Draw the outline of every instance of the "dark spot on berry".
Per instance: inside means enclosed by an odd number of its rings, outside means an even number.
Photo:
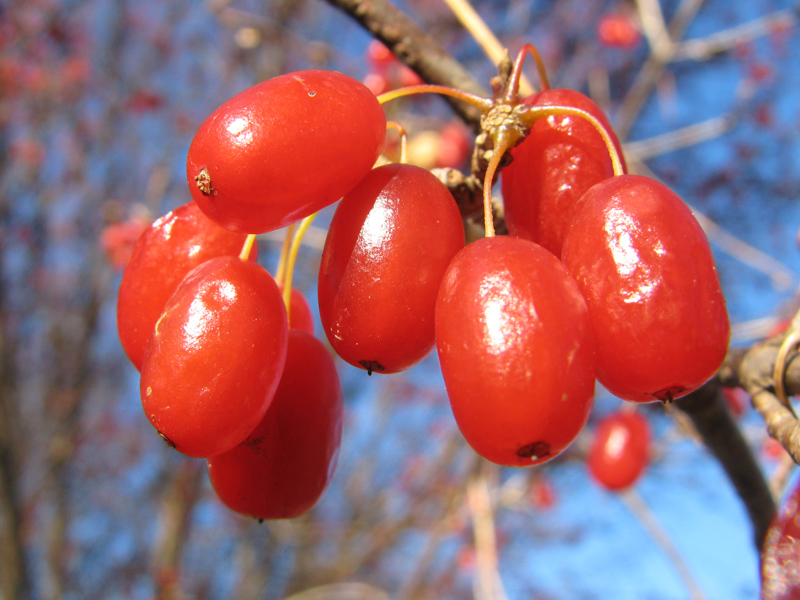
[[[211,183],[211,178],[210,174],[206,168],[203,168],[198,175],[195,176],[195,179],[198,189],[206,196],[214,194],[214,190]]]
[[[517,454],[520,457],[525,458],[529,458],[534,461],[550,455],[550,446],[547,442],[539,441],[524,446],[518,449]]]
[[[674,399],[679,397],[683,395],[687,388],[680,386],[672,386],[674,387],[667,388],[654,393],[653,396],[659,400],[665,403],[671,403]]]
[[[262,518],[258,518],[257,521],[259,524],[263,524],[264,523],[264,519]]]
[[[258,437],[249,437],[241,444],[243,445],[257,450],[264,441],[264,436]]]
[[[363,366],[371,377],[372,371],[383,372],[386,368],[380,363],[376,361],[363,360],[358,363]]]

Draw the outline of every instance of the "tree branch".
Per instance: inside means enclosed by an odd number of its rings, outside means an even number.
[[[675,401],[675,405],[688,415],[704,442],[720,463],[744,504],[754,528],[754,536],[757,547],[761,548],[771,521],[776,511],[775,503],[764,475],[753,454],[751,448],[729,412],[721,395],[721,383],[715,378],[696,391]]]
[[[484,97],[490,97],[490,93],[473,78],[469,72],[429,35],[424,32],[407,16],[386,0],[325,0],[330,4],[348,14],[385,45],[406,65],[412,69],[426,82],[459,89]],[[480,131],[480,114],[478,110],[458,100],[446,98],[460,117],[476,131]]]

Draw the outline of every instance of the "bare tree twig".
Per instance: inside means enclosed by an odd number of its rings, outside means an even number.
[[[506,600],[506,596],[498,570],[497,546],[492,505],[492,495],[489,489],[488,469],[497,470],[484,461],[482,472],[470,478],[467,484],[467,498],[473,525],[477,566],[476,579],[474,583],[475,595],[476,600]]]
[[[667,28],[668,34],[668,43],[659,42],[659,47],[666,48],[659,54],[651,53],[625,97],[620,110],[619,120],[615,128],[617,134],[620,140],[626,139],[645,102],[662,75],[677,46],[673,43],[682,37],[685,31],[702,4],[704,0],[683,0],[674,18]]]
[[[707,60],[721,53],[732,49],[739,45],[769,34],[779,28],[783,27],[787,28],[798,24],[798,7],[777,11],[752,21],[735,26],[700,39],[687,40],[678,44],[671,58],[672,61],[689,60]]]
[[[685,585],[692,600],[705,600],[705,596],[699,587],[688,566],[668,535],[641,497],[632,488],[620,494],[621,499],[636,517],[669,559],[674,566]]]
[[[690,417],[692,423],[704,442],[720,463],[745,506],[753,526],[756,546],[761,549],[768,528],[776,509],[770,489],[748,443],[730,414],[721,395],[721,387],[718,379],[712,379],[709,383],[692,393],[675,401],[675,405]]]
[[[430,36],[424,32],[409,18],[386,0],[326,0],[332,5],[349,14],[374,36],[390,48],[401,61],[412,69],[426,82],[460,89],[484,97],[490,97],[489,92],[474,79],[470,73]],[[480,128],[480,113],[474,108],[458,100],[448,98],[455,111],[477,132]]]

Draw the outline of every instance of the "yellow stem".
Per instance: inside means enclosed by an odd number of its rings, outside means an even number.
[[[514,63],[514,67],[509,82],[505,98],[506,102],[511,103],[515,101],[519,93],[521,87],[520,82],[522,75],[522,70],[525,58],[528,52],[533,56],[537,67],[541,88],[544,90],[549,90],[550,86],[546,70],[540,55],[534,44],[526,43],[519,52]]]
[[[243,261],[249,260],[250,254],[256,238],[256,234],[248,234],[239,257]]]
[[[388,129],[394,129],[400,133],[400,164],[407,164],[407,157],[408,135],[406,130],[400,123],[393,121],[388,121],[386,125]]]
[[[536,120],[550,116],[569,115],[573,115],[578,116],[588,121],[597,131],[601,136],[607,148],[612,164],[614,176],[624,175],[624,171],[618,151],[606,128],[599,120],[589,113],[585,111],[574,107],[553,105],[555,106],[532,106],[525,112],[520,115],[520,119],[526,126],[531,127]]]
[[[518,138],[518,135],[514,135],[510,128],[499,128],[496,133],[493,140],[493,152],[486,169],[483,186],[483,203],[484,215],[485,237],[493,237],[495,233],[493,222],[494,221],[491,200],[491,192],[495,173],[500,162],[505,153],[512,147]]]
[[[291,244],[285,262],[285,269],[283,285],[283,298],[287,312],[287,319],[290,315],[290,309],[291,291],[294,267],[301,242],[303,237],[316,216],[316,212],[301,221],[291,240]]]
[[[292,223],[287,227],[281,252],[278,262],[275,279],[279,286],[283,285],[283,281],[286,270],[286,262],[290,246],[293,233],[297,223]]]
[[[499,65],[506,55],[506,49],[481,17],[470,4],[467,0],[444,0],[453,13],[462,25],[476,41],[495,65]],[[524,96],[531,95],[536,91],[533,85],[522,75],[519,82],[519,89]]]
[[[378,101],[382,104],[401,97],[425,93],[435,93],[456,98],[473,106],[485,114],[492,108],[492,100],[480,97],[457,89],[439,85],[427,84],[420,85],[408,86],[389,91],[378,96]]]

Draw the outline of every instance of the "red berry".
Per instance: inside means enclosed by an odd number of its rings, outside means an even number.
[[[597,28],[597,37],[601,44],[607,47],[618,48],[629,50],[635,48],[639,43],[641,39],[641,34],[630,16],[624,14],[612,13],[603,16],[599,22]]]
[[[374,94],[361,83],[341,73],[321,70],[306,70],[275,77],[256,85],[233,97],[208,117],[192,140],[187,159],[187,177],[193,197],[205,214],[222,226],[234,231],[260,233],[280,228],[311,214],[337,200],[370,171],[382,148],[385,137],[385,115]]]
[[[464,245],[464,232],[460,213],[448,189],[428,171],[412,164],[391,164],[374,169],[359,185],[342,199],[332,221],[321,260],[318,288],[321,321],[332,347],[345,361],[373,372],[390,373],[406,369],[420,361],[432,350],[434,343],[434,310],[439,284],[450,260]]]
[[[736,418],[740,418],[746,411],[751,402],[748,394],[743,388],[730,388],[722,387],[721,391],[726,404],[732,415]]]
[[[376,97],[391,90],[391,84],[388,78],[384,73],[375,72],[367,74],[363,80],[363,83]]]
[[[761,558],[762,588],[761,600],[795,600],[800,597],[800,485],[798,485],[789,496],[779,514],[773,519],[764,542]]]
[[[242,249],[247,235],[234,233],[221,228],[205,217],[195,203],[191,202],[178,208],[153,222],[136,242],[121,281],[117,305],[117,320],[119,336],[124,350],[137,369],[141,368],[146,346],[167,301],[183,279],[193,268],[214,257],[227,255],[236,257]]]
[[[286,365],[272,404],[264,417],[246,441],[230,451],[207,460],[212,485],[223,503],[234,511],[261,519],[279,519],[296,517],[310,510],[324,492],[332,477],[336,465],[341,438],[343,411],[341,389],[335,365],[331,355],[317,339],[301,331],[291,330],[289,336]]]
[[[384,68],[398,61],[397,59],[391,50],[381,42],[377,40],[371,40],[367,47],[366,56],[371,65],[375,68]]]
[[[220,257],[209,260],[190,272],[169,300],[148,344],[143,363],[140,388],[144,411],[151,422],[164,438],[179,451],[190,456],[205,457],[228,451],[245,439],[262,419],[272,400],[284,367],[288,330],[284,303],[274,279],[258,264],[233,257]]]
[[[574,114],[543,118],[535,122],[527,138],[510,152],[515,160],[502,171],[502,189],[506,222],[512,235],[535,241],[560,257],[563,241],[578,200],[591,186],[614,175],[609,153],[601,136],[587,120]],[[569,89],[550,89],[525,99],[523,103],[538,106],[566,106],[584,110],[599,120],[610,134],[621,156],[621,150],[611,127],[601,109],[587,97],[580,93]]]
[[[546,510],[551,508],[556,504],[557,500],[555,489],[549,479],[544,476],[534,477],[530,484],[529,497],[530,502],[534,508],[541,510]]]
[[[621,398],[637,402],[668,401],[693,391],[713,376],[725,357],[730,335],[726,305],[708,241],[690,210],[674,192],[655,180],[635,175],[622,175],[593,186],[582,198],[564,242],[562,260],[576,280],[589,306],[597,344],[598,380],[611,392]]]
[[[469,135],[465,126],[456,122],[452,122],[443,126],[440,132],[439,143],[436,156],[436,167],[443,167],[458,168],[462,167],[470,155],[471,149],[471,143]]]
[[[436,340],[444,381],[457,424],[466,439],[478,454],[495,463],[512,466],[525,466],[547,461],[561,452],[573,441],[585,424],[592,404],[595,369],[594,346],[586,303],[563,265],[547,250],[527,240],[504,236],[480,239],[468,245],[453,259],[442,282],[436,306]]]
[[[650,429],[646,418],[634,411],[625,410],[612,413],[599,421],[588,455],[588,466],[591,476],[601,485],[609,490],[616,491],[628,488],[636,482],[646,468],[649,457]]]
[[[100,244],[112,267],[116,269],[124,269],[128,263],[133,252],[133,248],[141,235],[147,228],[149,224],[139,219],[131,219],[126,221],[112,224],[105,227],[101,234]]]
[[[405,65],[401,65],[399,71],[398,78],[400,87],[404,87],[417,85],[421,85],[425,83],[421,76],[409,67]]]

